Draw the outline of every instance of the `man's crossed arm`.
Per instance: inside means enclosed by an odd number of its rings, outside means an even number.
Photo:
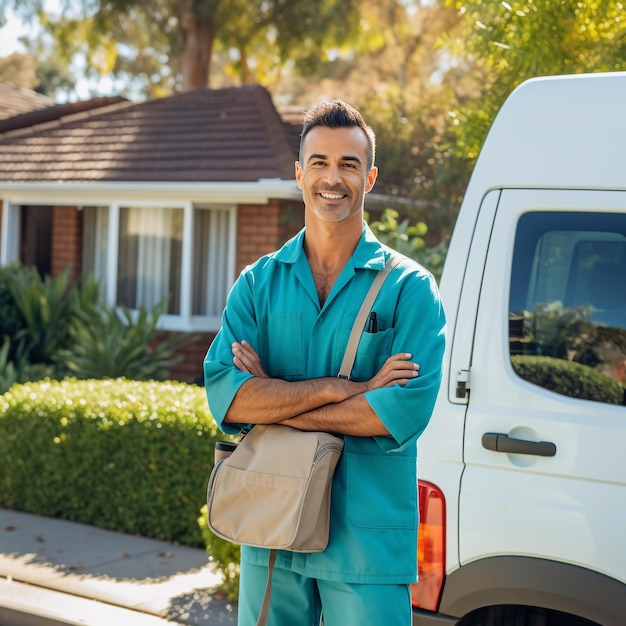
[[[233,363],[240,370],[251,374],[255,377],[247,380],[239,389],[224,419],[225,423],[279,423],[303,430],[321,430],[355,436],[386,436],[390,433],[366,401],[363,394],[367,391],[397,384],[404,385],[419,374],[419,365],[408,360],[413,356],[408,353],[400,353],[389,357],[378,372],[369,381],[356,382],[335,377],[328,377],[292,382],[268,377],[255,350],[245,341],[232,343]]]

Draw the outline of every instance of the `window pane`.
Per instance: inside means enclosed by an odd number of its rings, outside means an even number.
[[[100,295],[103,300],[106,289],[106,279],[108,244],[108,227],[109,211],[108,207],[84,207],[82,263],[82,272],[84,276],[93,275],[99,283]]]
[[[192,315],[201,316],[221,316],[229,289],[227,265],[229,257],[229,220],[230,212],[225,209],[195,207],[194,212],[194,235],[193,264],[194,270]]]
[[[510,295],[510,350],[513,366],[519,375],[533,383],[572,397],[618,404],[624,404],[626,378],[626,216],[622,214],[538,212],[525,214],[519,221],[515,244]]]
[[[167,300],[166,313],[180,314],[180,291],[183,213],[183,209],[143,208],[130,208],[120,207],[117,291],[117,303],[135,310],[142,306],[150,310],[162,301]]]

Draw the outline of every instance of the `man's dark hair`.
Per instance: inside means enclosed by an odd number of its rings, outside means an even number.
[[[367,125],[360,112],[350,105],[340,100],[325,101],[315,105],[305,113],[304,121],[300,141],[299,159],[302,164],[303,156],[303,144],[306,136],[314,127],[319,126],[335,129],[340,128],[350,128],[357,127],[363,130],[366,136],[368,145],[368,158],[367,167],[368,171],[373,167],[375,158],[375,150],[376,142],[375,135],[371,127]]]

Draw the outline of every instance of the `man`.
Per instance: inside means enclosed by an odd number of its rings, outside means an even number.
[[[428,423],[440,384],[446,320],[432,275],[416,263],[404,258],[387,278],[372,308],[377,321],[368,324],[361,337],[350,381],[336,377],[358,309],[377,272],[383,268],[391,250],[377,241],[363,220],[364,197],[376,183],[375,136],[358,111],[339,100],[314,106],[305,117],[295,175],[305,203],[305,228],[277,252],[265,256],[242,272],[228,299],[220,331],[210,348],[204,363],[208,403],[215,420],[226,433],[237,433],[249,424],[282,423],[303,430],[324,430],[345,435],[345,447],[333,480],[329,545],[324,552],[308,554],[279,551],[274,574],[268,626],[318,626],[322,613],[325,626],[409,626],[411,619],[409,584],[416,581],[417,517],[416,441]],[[259,612],[267,578],[268,550],[243,546],[239,606],[239,626],[254,626]],[[418,356],[420,366],[410,360]]]

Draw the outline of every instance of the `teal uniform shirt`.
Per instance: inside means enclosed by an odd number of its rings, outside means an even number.
[[[417,440],[429,421],[440,385],[445,336],[445,316],[433,276],[416,262],[404,257],[386,280],[372,308],[377,314],[377,333],[362,333],[352,373],[352,380],[365,381],[373,377],[392,353],[409,352],[420,366],[419,376],[403,387],[397,385],[365,392],[366,400],[388,430],[391,436],[365,437],[346,436],[344,450],[333,479],[329,546],[324,552],[308,554],[280,551],[276,565],[310,577],[354,583],[406,584],[417,581]],[[226,413],[240,386],[251,376],[234,367],[231,344],[246,339],[258,353],[267,374],[290,382],[337,375],[356,315],[377,271],[383,269],[391,250],[376,239],[366,223],[360,242],[336,281],[321,308],[313,278],[303,247],[304,229],[276,252],[263,257],[243,271],[230,292],[220,331],[210,346],[204,365],[206,390],[211,413],[223,432],[236,433],[246,426],[222,423]],[[242,563],[267,564],[268,550],[243,546]]]

